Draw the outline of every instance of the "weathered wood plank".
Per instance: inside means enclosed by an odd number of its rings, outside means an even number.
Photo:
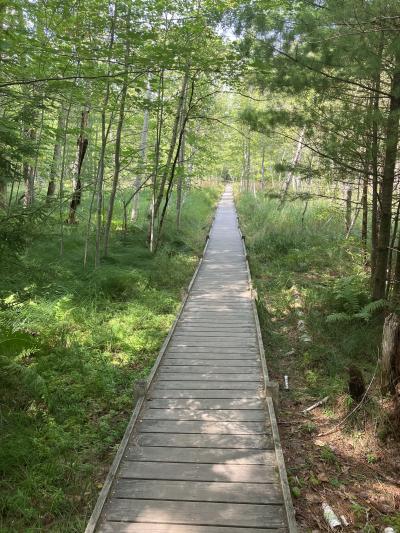
[[[241,327],[254,328],[254,322],[248,320],[238,319],[234,320],[226,319],[220,317],[217,322],[211,317],[193,317],[188,314],[179,322],[179,326],[196,325],[209,328],[228,327]]]
[[[195,463],[212,464],[216,463],[231,464],[264,465],[262,464],[276,465],[276,459],[275,452],[270,450],[210,448],[163,447],[144,447],[131,445],[128,448],[125,455],[125,459],[140,461],[167,462],[177,463],[181,462],[186,463]],[[263,481],[268,483],[268,480]]]
[[[191,359],[195,357],[214,359],[238,359],[242,360],[247,359],[253,361],[258,359],[259,355],[255,349],[241,348],[243,349],[213,349],[197,347],[189,348],[182,348],[180,347],[175,349],[171,347],[167,350],[167,356],[171,355],[172,356],[182,358],[187,358]]]
[[[221,340],[233,338],[247,340],[252,339],[250,340],[256,339],[256,332],[249,329],[248,331],[238,331],[235,327],[230,330],[221,330],[221,329],[213,331],[201,329],[191,328],[186,327],[184,328],[177,328],[176,333],[174,336],[175,339],[186,338],[201,338],[201,339],[205,338],[209,339],[211,338],[216,340],[220,339]]]
[[[186,332],[175,336],[171,344],[172,347],[176,345],[192,346],[223,347],[233,348],[242,347],[246,349],[249,348],[257,348],[257,340],[255,334],[249,334],[242,337],[222,333],[218,333],[218,335],[211,335],[206,332],[199,332],[191,334]]]
[[[142,433],[154,432],[161,433],[190,433],[213,434],[232,434],[236,435],[245,434],[263,434],[265,431],[265,424],[260,422],[214,422],[192,421],[183,421],[143,420],[138,430]]]
[[[116,521],[150,523],[208,525],[237,527],[284,527],[284,519],[283,506],[277,505],[235,504],[225,503],[148,500],[113,499],[107,505],[106,513],[107,519]]]
[[[241,528],[224,527],[204,526],[182,525],[174,524],[172,530],[170,524],[152,524],[111,521],[108,521],[103,524],[99,530],[102,533],[287,533],[287,529],[265,528]]]
[[[142,479],[178,480],[187,481],[233,482],[238,483],[255,483],[278,482],[276,466],[264,465],[220,464],[176,463],[136,461],[124,460],[122,463],[119,478]]]
[[[215,355],[220,354],[231,354],[233,357],[233,354],[249,355],[249,357],[252,353],[255,358],[258,354],[255,345],[251,346],[239,346],[230,342],[231,346],[217,346],[212,343],[208,346],[207,346],[202,343],[202,345],[187,345],[179,343],[175,344],[171,343],[167,353],[176,353],[180,352],[189,353],[206,353]]]
[[[219,356],[217,357],[213,356],[210,358],[201,357],[197,355],[195,358],[189,357],[185,358],[176,356],[172,354],[165,357],[165,365],[177,368],[180,366],[185,366],[189,368],[203,367],[208,368],[214,365],[224,365],[224,367],[231,366],[235,369],[242,368],[244,372],[248,369],[248,371],[254,371],[260,368],[260,363],[255,358],[246,358],[234,359],[227,357]]]
[[[243,374],[227,373],[213,373],[212,371],[203,373],[186,372],[176,373],[164,372],[162,369],[159,374],[159,382],[170,381],[198,381],[196,380],[235,382],[242,382],[246,379],[246,382],[261,382],[261,376],[253,373],[251,374],[247,373]]]
[[[250,398],[230,399],[157,399],[153,399],[146,403],[152,408],[177,409],[191,409],[195,410],[199,409],[212,410],[228,409],[245,410],[254,410],[264,409],[265,402],[259,398],[255,397]]]
[[[239,389],[254,391],[260,390],[260,382],[248,381],[227,381],[193,380],[191,381],[187,380],[183,382],[178,380],[172,381],[162,381],[158,380],[155,390],[160,389],[174,389],[179,390],[184,388],[188,390],[192,389],[199,390],[210,390],[215,389],[219,390],[223,389],[228,390],[236,390],[239,397],[240,395]]]
[[[241,399],[258,397],[261,398],[261,390],[247,389],[247,390],[235,388],[233,389],[211,389],[207,388],[201,389],[186,389],[186,382],[184,390],[182,386],[178,388],[172,389],[156,387],[153,388],[149,397],[155,399],[166,398],[177,399],[181,398],[190,399],[217,399],[226,398]]]
[[[178,409],[172,409],[154,408],[151,405],[151,408],[146,410],[143,416],[143,420],[183,420],[188,421],[192,420],[213,422],[216,421],[246,421],[255,422],[264,421],[266,418],[265,410],[236,410],[232,409],[204,410]]]
[[[258,378],[260,377],[259,368],[255,367],[255,366],[247,368],[242,366],[233,365],[231,360],[229,365],[219,366],[218,367],[216,362],[215,365],[197,365],[197,366],[185,364],[179,365],[170,364],[167,358],[164,365],[161,367],[162,373],[172,373],[175,375],[182,373],[206,374],[214,371],[217,374],[239,374],[243,376],[249,376],[249,379]]]
[[[272,434],[235,435],[195,434],[145,433],[138,435],[138,444],[145,447],[157,446],[166,447],[164,446],[197,448],[229,448],[252,449],[273,449],[272,438]]]
[[[276,504],[282,503],[282,497],[279,485],[276,483],[255,483],[213,482],[211,486],[210,483],[201,481],[163,480],[158,479],[144,480],[120,479],[117,483],[115,488],[114,497],[128,499],[144,499],[190,501],[210,501],[228,503]]]
[[[191,326],[179,326],[176,330],[177,335],[184,336],[191,335],[200,336],[206,334],[210,337],[238,337],[238,338],[244,335],[248,337],[255,336],[256,332],[254,328],[248,327],[231,327],[231,326],[224,328],[221,326],[212,329],[207,327],[207,328],[196,325]]]

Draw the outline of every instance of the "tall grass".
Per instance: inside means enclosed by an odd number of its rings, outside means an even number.
[[[357,226],[352,236],[346,238],[344,226],[344,213],[339,207],[325,201],[317,200],[310,201],[306,210],[303,201],[289,202],[280,210],[278,201],[261,195],[256,198],[249,194],[241,194],[238,203],[242,227],[248,245],[251,267],[259,298],[259,309],[268,357],[273,368],[280,372],[282,358],[304,378],[305,386],[299,384],[298,394],[309,394],[317,396],[342,392],[346,389],[347,367],[350,363],[357,363],[369,376],[375,365],[381,325],[379,320],[365,312],[363,318],[358,316],[369,302],[368,274],[365,268]],[[306,328],[313,342],[303,343],[298,330],[299,314],[293,293],[300,300]]]
[[[97,270],[93,270],[91,254],[85,271],[82,262],[86,227],[82,221],[78,226],[64,229],[64,255],[59,257],[59,229],[56,220],[48,222],[34,238],[24,254],[4,257],[0,269],[0,439],[0,530],[5,532],[30,531],[81,532],[91,509],[133,407],[133,382],[149,372],[160,346],[170,327],[202,249],[218,191],[204,188],[190,193],[183,208],[182,231],[176,232],[172,210],[164,234],[164,244],[154,257],[146,248],[146,196],[142,195],[141,218],[138,224],[126,233],[122,231],[122,213],[117,214],[113,230],[110,255]],[[82,220],[87,214],[83,205]]]

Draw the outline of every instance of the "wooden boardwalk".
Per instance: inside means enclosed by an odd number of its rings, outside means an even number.
[[[227,188],[219,204],[203,260],[192,282],[189,294],[165,344],[149,380],[149,388],[137,406],[86,531],[126,533],[228,533],[295,532],[296,528],[272,401],[265,392],[268,382],[255,307],[252,299],[246,258],[230,187]]]

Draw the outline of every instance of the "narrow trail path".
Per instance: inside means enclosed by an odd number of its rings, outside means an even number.
[[[265,396],[266,370],[262,363],[263,351],[258,332],[249,282],[247,264],[231,190],[228,186],[218,206],[206,252],[183,309],[169,339],[155,375],[140,408],[109,482],[109,489],[104,491],[87,531],[126,533],[231,533],[296,532],[272,400]]]

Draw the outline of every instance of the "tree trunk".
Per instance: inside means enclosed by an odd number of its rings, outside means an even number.
[[[7,182],[0,179],[0,208],[2,209],[6,209],[7,207]]]
[[[80,134],[77,140],[77,147],[76,156],[73,169],[73,192],[70,204],[69,213],[66,223],[71,225],[77,223],[76,214],[78,208],[81,202],[82,192],[81,173],[84,160],[87,150],[88,144],[87,129],[88,125],[89,109],[86,105],[81,114]]]
[[[397,306],[400,302],[400,233],[399,231],[397,238],[397,243],[396,260],[394,276],[393,285],[393,295],[392,293],[394,305],[395,303]]]
[[[155,207],[157,196],[157,180],[159,169],[161,146],[161,142],[164,120],[164,70],[161,70],[159,77],[159,81],[157,95],[157,114],[156,135],[156,139],[154,155],[154,168],[152,174],[152,190],[150,207],[149,212],[149,223],[147,239],[148,241],[150,252],[155,252]]]
[[[26,161],[23,164],[24,193],[24,198],[23,203],[25,208],[32,206],[34,199],[34,190],[35,168],[30,162]],[[27,133],[28,138],[33,142],[35,138],[35,131],[32,127]]]
[[[301,130],[296,150],[292,162],[292,169],[289,173],[286,180],[284,185],[284,189],[281,202],[281,208],[284,205],[289,189],[294,177],[295,168],[299,163],[301,159],[302,152],[306,129],[305,125]]]
[[[367,249],[368,227],[368,197],[369,181],[368,164],[366,161],[363,179],[362,204],[362,223],[361,236],[362,244],[364,252],[364,256],[366,256]]]
[[[113,112],[111,112],[107,129],[106,126],[106,113],[108,105],[110,93],[110,81],[107,81],[103,102],[101,117],[101,147],[100,156],[98,164],[96,184],[96,227],[95,250],[95,269],[100,265],[101,245],[103,215],[103,187],[104,179],[105,157],[108,139],[113,117]],[[117,4],[115,4],[111,21],[110,34],[110,39],[108,49],[108,74],[110,73],[111,67],[111,55],[115,39],[115,28],[117,16]]]
[[[183,78],[176,111],[174,124],[166,164],[161,180],[160,186],[153,210],[154,211],[153,215],[156,220],[164,194],[165,186],[169,175],[170,175],[176,144],[178,137],[182,111],[184,105],[185,95],[189,78],[189,69],[187,69]]]
[[[391,313],[385,320],[382,338],[381,365],[381,392],[385,394],[389,393],[394,394],[396,390],[396,386],[400,381],[400,319],[395,313]]]
[[[379,68],[376,74],[374,85],[373,106],[372,135],[371,153],[372,175],[372,202],[371,225],[371,284],[373,288],[375,274],[377,250],[378,245],[379,225],[378,185],[379,183],[379,163],[378,159],[379,151],[379,129],[378,118],[380,102],[381,70],[381,66],[383,50],[383,32],[381,34],[378,57],[380,61]]]
[[[261,168],[261,187],[263,191],[265,187],[265,145],[264,143],[262,147]]]
[[[351,230],[352,224],[352,187],[348,186],[346,190],[346,213],[345,217],[346,229],[346,234],[349,234]]]
[[[138,170],[136,178],[134,187],[135,191],[139,191],[143,180],[147,154],[148,138],[149,123],[149,119],[150,115],[148,107],[144,110],[143,125],[141,135],[140,149]],[[133,198],[133,204],[131,214],[131,222],[136,221],[138,217],[139,199],[140,192],[136,192],[135,196]],[[151,91],[149,82],[147,86],[146,98],[149,103],[151,96]]]
[[[245,174],[246,192],[250,192],[250,184],[251,162],[251,158],[250,141],[251,137],[250,136],[251,134],[249,130],[248,133],[246,137],[245,148],[245,160],[244,164],[245,168],[244,172]]]
[[[393,256],[393,253],[396,241],[398,229],[399,220],[400,212],[400,201],[398,201],[397,206],[391,238],[390,243],[388,257],[387,281],[386,292],[386,298],[390,297],[389,296],[392,283]],[[397,262],[397,256],[396,259]]]
[[[111,193],[110,194],[109,204],[104,234],[104,256],[107,258],[109,246],[109,239],[115,201],[116,193],[119,179],[121,163],[121,144],[122,132],[125,114],[125,108],[128,86],[128,64],[130,52],[130,41],[127,34],[125,45],[125,70],[120,102],[118,123],[117,127],[115,145],[114,170]],[[130,7],[126,17],[126,31],[128,35],[130,20]]]
[[[65,125],[66,126],[64,130],[62,146],[61,169],[59,187],[59,212],[60,234],[60,256],[62,256],[64,252],[64,215],[63,211],[64,205],[64,180],[65,176],[66,162],[68,158],[68,150],[69,146],[67,141],[68,139],[68,131],[70,115],[72,104],[72,93],[67,110],[66,114]]]
[[[28,163],[23,163],[23,169],[24,185],[25,189],[23,203],[25,208],[29,207],[33,204],[34,196],[34,168]]]
[[[53,152],[53,156],[51,165],[50,170],[49,180],[47,192],[46,201],[48,203],[52,200],[55,194],[56,186],[56,178],[59,167],[61,157],[62,143],[63,132],[65,128],[65,122],[66,110],[62,104],[59,112],[55,143]]]
[[[161,238],[161,234],[170,197],[171,193],[176,169],[183,139],[187,122],[188,121],[194,94],[195,84],[193,79],[191,83],[191,88],[188,100],[187,112],[182,119],[182,121],[177,142],[178,140],[178,145],[171,167],[170,175],[164,203],[159,222],[158,226],[158,230],[155,241],[154,250],[157,250]]]
[[[373,298],[376,300],[385,298],[387,275],[388,249],[390,240],[392,211],[392,201],[399,134],[400,90],[400,53],[398,51],[395,59],[395,71],[393,75],[389,110],[386,128],[386,141],[385,160],[381,190],[381,205],[380,228],[378,240],[374,281],[373,290]]]
[[[183,190],[184,168],[185,146],[185,134],[183,131],[182,136],[181,144],[178,159],[178,165],[179,171],[177,185],[177,193],[176,214],[176,226],[179,231],[181,220],[182,196]]]

